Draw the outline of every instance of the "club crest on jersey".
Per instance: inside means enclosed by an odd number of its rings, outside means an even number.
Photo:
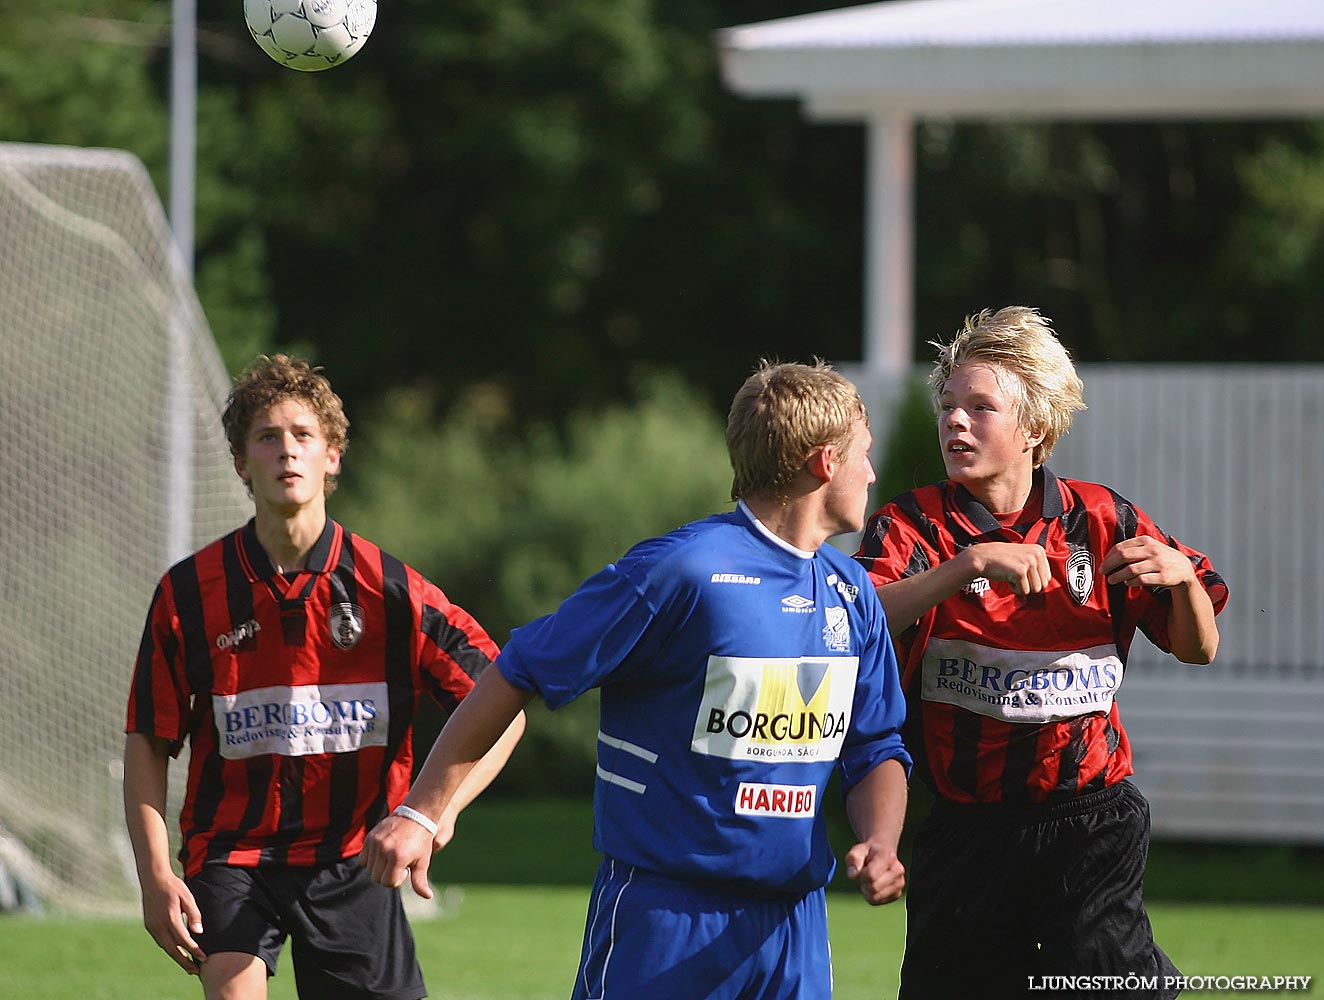
[[[1088,548],[1072,546],[1066,565],[1066,572],[1068,588],[1075,603],[1082,606],[1088,601],[1093,589],[1095,574],[1095,567],[1091,553]]]
[[[328,617],[329,632],[334,643],[340,649],[350,649],[356,646],[362,637],[364,626],[363,610],[357,605],[350,603],[340,603],[331,606]]]
[[[822,632],[824,642],[828,649],[838,652],[849,652],[851,638],[848,611],[843,607],[829,607],[824,610],[827,623]]]

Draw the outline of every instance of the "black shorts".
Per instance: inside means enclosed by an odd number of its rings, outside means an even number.
[[[273,869],[210,865],[187,881],[200,909],[205,931],[196,937],[205,954],[235,952],[258,956],[273,976],[285,938],[291,938],[296,990],[306,1000],[414,1000],[427,996],[411,932],[398,892],[378,885],[353,858],[326,867]]]
[[[1106,789],[1060,804],[1024,808],[956,805],[939,800],[917,834],[909,872],[906,949],[901,975],[900,1000],[950,1000],[1020,998],[1043,1000],[1126,997],[1130,1000],[1168,1000],[1179,992],[1170,982],[1180,973],[1155,942],[1143,901],[1143,879],[1149,843],[1149,807],[1141,792],[1127,781]],[[1109,987],[1122,980],[1128,985],[1119,991]]]

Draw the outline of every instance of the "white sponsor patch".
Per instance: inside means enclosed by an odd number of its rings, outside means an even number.
[[[266,754],[289,756],[350,752],[369,746],[386,746],[389,726],[389,705],[385,681],[355,684],[280,686],[249,690],[233,695],[213,695],[213,708],[220,754],[227,759],[244,759]]]
[[[1043,723],[1109,711],[1123,679],[1123,665],[1113,643],[1076,651],[1032,651],[996,649],[965,641],[934,639],[927,646],[922,667],[922,696],[924,700],[954,705],[990,718],[1019,723]]]
[[[742,782],[738,788],[735,805],[735,812],[740,815],[765,816],[784,818],[801,818],[815,816],[817,786],[811,785],[798,786]]]
[[[858,665],[858,657],[836,656],[773,659],[709,656],[703,697],[695,723],[691,750],[697,753],[735,760],[760,760],[772,762],[809,762],[837,760],[849,724]]]

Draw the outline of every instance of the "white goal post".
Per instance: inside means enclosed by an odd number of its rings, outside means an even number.
[[[121,906],[137,899],[122,811],[120,767],[126,702],[136,649],[155,584],[170,563],[245,520],[252,508],[233,471],[218,417],[230,382],[169,231],[160,202],[142,162],[127,152],[0,143],[0,601],[0,818],[0,864],[54,907],[83,910]],[[178,765],[171,776],[172,792],[183,786]]]

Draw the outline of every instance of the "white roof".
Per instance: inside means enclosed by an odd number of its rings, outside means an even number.
[[[895,0],[723,29],[717,34],[725,80],[736,92],[751,96],[799,97],[819,117],[857,118],[892,112],[944,116],[1139,117],[1260,117],[1324,114],[1324,0]]]

